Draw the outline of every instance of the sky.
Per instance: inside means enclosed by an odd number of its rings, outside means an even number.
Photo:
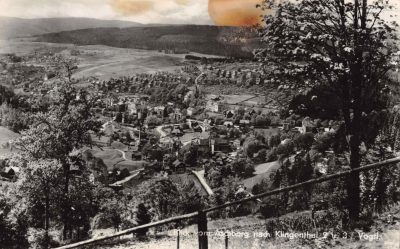
[[[68,17],[81,17],[94,18],[108,20],[117,20],[132,21],[147,24],[151,23],[164,24],[196,24],[246,26],[260,22],[261,9],[255,9],[255,5],[262,2],[262,0],[0,0],[0,16],[27,18]],[[393,13],[386,13],[385,16],[392,20],[397,20],[400,24],[400,15],[396,18]],[[400,0],[389,0],[393,3],[400,3]]]
[[[138,22],[146,24],[151,23],[185,24],[185,23],[196,24],[214,24],[208,13],[208,0],[0,0],[0,16],[4,16],[26,18],[66,17],[81,17],[94,18],[108,20],[121,20]]]

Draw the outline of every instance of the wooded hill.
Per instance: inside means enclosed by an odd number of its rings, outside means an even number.
[[[79,45],[106,45],[114,47],[146,49],[155,50],[177,50],[194,52],[232,57],[253,58],[252,52],[254,48],[258,48],[262,45],[255,30],[251,28],[235,27],[224,27],[201,25],[184,25],[178,26],[173,26],[142,27],[122,28],[102,28],[86,29],[46,34],[39,36],[36,41],[56,43],[73,43]]]
[[[73,17],[63,18],[47,18],[27,19],[11,17],[6,17],[0,16],[0,38],[5,39],[16,37],[23,37],[39,35],[47,33],[66,31],[81,29],[104,27],[113,27],[122,28],[138,26],[143,26],[143,24],[133,22],[114,20],[103,20],[91,18],[77,18]]]

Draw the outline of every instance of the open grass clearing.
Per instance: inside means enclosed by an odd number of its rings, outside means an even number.
[[[14,147],[13,147],[11,151],[8,145],[9,140],[15,139],[19,137],[21,135],[17,133],[16,133],[5,127],[1,126],[0,127],[0,156],[6,156],[12,153],[13,152],[18,152],[19,150]]]
[[[238,95],[223,95],[224,99],[222,100],[225,101],[229,104],[235,104],[246,100],[252,98],[256,96],[254,95],[245,94],[242,94]]]
[[[274,168],[279,167],[279,163],[276,161],[272,162],[265,163],[255,166],[255,172],[254,174],[258,175],[263,174],[269,171],[271,169],[269,168]]]
[[[260,174],[255,173],[256,175],[252,177],[241,181],[247,189],[251,190],[255,184],[259,184],[261,182],[265,179],[268,181],[270,180],[270,176],[273,171],[278,169],[280,167],[279,163],[274,162],[270,164],[265,164],[259,167],[258,169],[256,167],[256,172],[258,171],[259,173]]]
[[[142,168],[146,165],[148,165],[148,162],[142,161],[131,161],[127,160],[125,161],[121,161],[116,164],[115,168],[122,169],[128,169],[129,172]]]

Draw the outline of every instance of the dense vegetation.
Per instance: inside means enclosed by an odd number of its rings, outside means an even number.
[[[379,15],[384,10],[393,8],[388,1],[384,2],[377,1],[370,5],[366,0],[355,0],[354,2],[317,0],[313,1],[304,0],[299,3],[286,2],[278,5],[273,0],[263,0],[263,8],[280,8],[275,16],[266,16],[264,20],[266,25],[259,33],[270,47],[257,51],[257,57],[266,62],[276,66],[279,73],[271,72],[269,76],[280,81],[283,87],[292,88],[304,91],[311,89],[322,89],[328,92],[333,103],[337,104],[345,124],[345,132],[349,147],[351,168],[358,168],[362,160],[359,148],[361,144],[366,142],[362,129],[366,118],[369,122],[374,116],[374,112],[382,112],[389,106],[388,95],[390,91],[387,87],[393,83],[387,76],[390,71],[394,70],[397,63],[393,63],[394,56],[399,50],[396,33],[397,23],[388,23]],[[360,179],[359,174],[352,174],[347,185],[347,206],[351,220],[358,220],[360,211]]]

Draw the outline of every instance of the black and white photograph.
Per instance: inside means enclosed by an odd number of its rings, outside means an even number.
[[[296,249],[376,249],[400,249],[400,0],[0,0],[0,249]]]

